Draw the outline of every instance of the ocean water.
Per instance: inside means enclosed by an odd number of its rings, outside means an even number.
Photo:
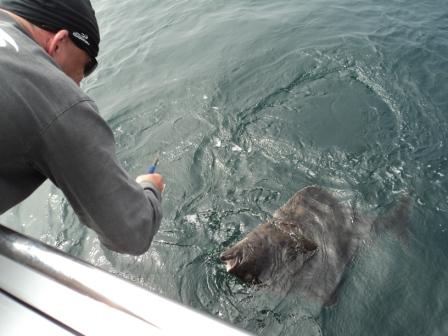
[[[447,151],[448,95],[448,7],[446,1],[324,0],[307,1],[199,0],[140,0],[116,2],[93,0],[103,34],[98,71],[84,82],[83,87],[95,100],[117,139],[117,153],[124,167],[134,176],[142,173],[160,151],[159,172],[165,176],[164,219],[150,251],[139,257],[122,256],[102,249],[94,233],[80,224],[61,192],[48,182],[23,203],[1,216],[1,222],[160,294],[210,314],[258,335],[448,335],[448,155]],[[220,253],[266,219],[301,187],[320,184],[346,199],[359,199],[364,213],[373,217],[394,206],[403,191],[412,197],[408,243],[405,248],[389,234],[381,235],[358,255],[346,272],[337,305],[315,312],[301,297],[271,294],[243,284],[226,273],[218,258]]]

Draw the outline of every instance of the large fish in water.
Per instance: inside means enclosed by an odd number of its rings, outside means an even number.
[[[369,241],[374,233],[383,229],[390,229],[401,235],[406,231],[407,216],[410,198],[404,197],[399,205],[383,218],[375,220],[359,216],[354,207],[339,201],[328,191],[316,186],[311,186],[298,191],[290,200],[274,213],[272,218],[268,220],[252,231],[242,240],[222,254],[219,259],[226,264],[227,271],[247,283],[260,284],[265,288],[284,291],[294,290],[322,305],[330,305],[336,302],[338,288],[342,285],[343,274],[347,264],[352,260],[363,243]]]

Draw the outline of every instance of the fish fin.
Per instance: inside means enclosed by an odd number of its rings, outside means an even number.
[[[378,218],[374,223],[373,228],[376,233],[380,233],[384,231],[391,232],[396,239],[400,242],[403,247],[408,247],[409,243],[409,225],[410,219],[411,201],[411,197],[406,193],[401,196],[399,200],[398,204],[388,211],[385,215]]]
[[[326,301],[324,302],[324,306],[328,308],[329,307],[333,306],[338,303],[339,297],[339,293],[345,282],[345,278],[343,277],[337,285],[336,287]]]

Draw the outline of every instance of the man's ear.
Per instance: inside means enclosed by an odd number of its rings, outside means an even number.
[[[60,30],[52,36],[52,37],[47,43],[47,51],[50,56],[53,57],[57,56],[57,53],[60,52],[61,48],[65,42],[66,44],[69,38],[69,32],[66,30]]]

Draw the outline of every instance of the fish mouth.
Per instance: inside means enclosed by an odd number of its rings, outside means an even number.
[[[239,256],[231,256],[223,254],[223,255],[220,256],[220,260],[225,264],[226,270],[226,271],[230,273],[235,270],[238,265],[239,265],[241,261],[241,257]]]
[[[226,270],[227,272],[231,272],[235,267],[235,262],[231,261],[226,261],[225,264]]]

